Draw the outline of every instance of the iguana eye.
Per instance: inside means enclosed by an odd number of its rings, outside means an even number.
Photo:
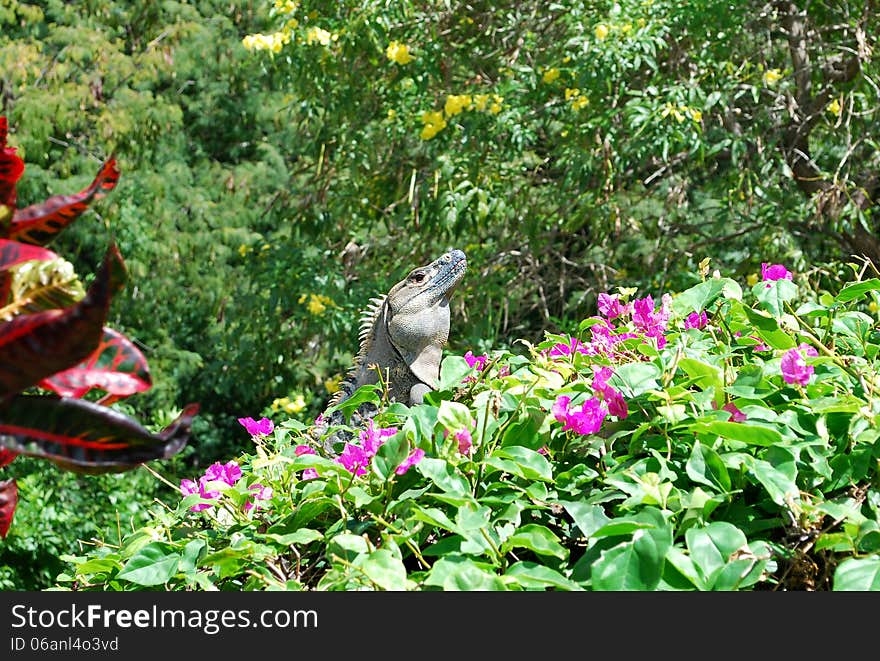
[[[420,273],[416,273],[411,276],[411,281],[417,284],[422,283],[425,279],[425,274],[422,272],[418,272]]]

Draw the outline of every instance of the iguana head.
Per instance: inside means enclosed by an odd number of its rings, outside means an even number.
[[[443,255],[428,265],[414,269],[400,282],[391,289],[386,297],[388,333],[392,344],[401,354],[415,375],[426,384],[433,384],[439,376],[439,368],[442,346],[448,339],[450,321],[449,298],[465,273],[467,264],[465,254],[460,250],[455,249]]]

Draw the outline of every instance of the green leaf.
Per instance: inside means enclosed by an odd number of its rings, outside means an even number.
[[[327,555],[331,560],[335,555],[347,562],[352,562],[359,556],[370,552],[369,546],[367,542],[362,536],[349,533],[346,532],[335,536],[327,543]]]
[[[614,366],[614,374],[622,385],[627,397],[636,397],[646,392],[660,388],[658,380],[661,376],[661,370],[653,363],[643,362],[636,362]]]
[[[714,395],[716,403],[720,406],[724,400],[724,384],[721,370],[717,367],[692,358],[682,358],[679,362],[679,366],[693,381],[696,386],[704,390],[711,388],[714,390]]]
[[[161,542],[154,542],[144,547],[127,562],[116,577],[139,585],[148,586],[162,585],[177,573],[181,557],[169,544]]]
[[[181,555],[179,566],[179,571],[185,573],[193,573],[197,569],[200,557],[204,555],[207,549],[207,545],[205,541],[200,539],[193,539],[186,544]]]
[[[729,474],[720,456],[711,448],[704,446],[696,439],[691,455],[686,464],[686,471],[689,477],[696,482],[719,489],[723,492],[729,491],[731,487],[731,482]]]
[[[755,460],[752,473],[755,477],[767,491],[773,501],[778,505],[785,507],[800,499],[798,486],[792,478],[776,468],[771,463],[761,460]]]
[[[873,291],[880,291],[880,279],[874,278],[865,281],[846,285],[834,298],[835,302],[844,303],[852,301],[862,297],[867,293]]]
[[[409,587],[407,579],[407,571],[399,557],[387,549],[378,549],[366,555],[360,555],[353,561],[352,566],[359,569],[375,584],[382,589],[390,591],[404,591]]]
[[[371,463],[373,473],[383,480],[387,480],[407,457],[410,450],[410,444],[404,433],[399,432],[386,440],[379,448]]]
[[[504,577],[515,577],[518,583],[527,589],[535,589],[540,590],[550,588],[569,591],[582,591],[583,588],[553,569],[533,562],[518,562],[509,567]]]
[[[463,476],[456,472],[455,468],[442,459],[430,458],[425,457],[415,467],[421,474],[428,478],[438,487],[444,492],[461,495],[469,495],[471,491],[469,483]]]
[[[756,298],[771,315],[776,318],[780,318],[784,313],[784,304],[791,301],[797,296],[798,288],[791,280],[784,279],[768,282],[760,282],[753,286],[752,291]]]
[[[607,524],[610,520],[600,505],[590,504],[584,502],[574,501],[564,501],[560,500],[557,504],[561,505],[572,518],[584,537],[590,538],[595,532]]]
[[[505,553],[516,547],[526,548],[540,555],[551,556],[564,560],[568,557],[568,550],[559,543],[559,538],[548,528],[539,524],[526,524],[517,529],[515,533],[508,538],[502,548]]]
[[[702,589],[730,590],[746,587],[759,579],[770,555],[768,547],[762,542],[750,546],[744,533],[734,525],[725,521],[717,521],[701,528],[689,528],[685,534],[686,544],[693,562],[702,580]]]
[[[503,467],[496,466],[500,469],[526,479],[533,480],[552,481],[552,468],[546,457],[534,450],[520,446],[509,446],[496,449],[485,463],[495,466],[492,459],[497,458],[510,460],[504,463]]]
[[[742,309],[755,330],[755,334],[759,337],[769,346],[774,349],[789,349],[796,346],[795,340],[788,334],[781,330],[775,319],[743,306]]]
[[[452,591],[505,591],[506,588],[501,578],[495,574],[484,570],[481,566],[469,559],[461,556],[447,556],[436,561],[425,580],[425,585],[442,587],[442,589]]]
[[[324,535],[319,531],[307,528],[302,528],[293,532],[284,534],[274,533],[266,533],[263,537],[276,543],[283,546],[300,545],[305,545],[323,539]]]
[[[454,389],[460,386],[465,378],[473,372],[474,368],[470,367],[462,356],[449,355],[442,360],[440,368],[440,377],[438,390],[447,390]]]
[[[833,591],[880,591],[880,556],[874,555],[864,558],[849,558],[840,563],[834,572],[833,585]]]
[[[592,567],[592,587],[596,590],[609,590],[616,591],[629,590],[652,591],[656,589],[660,582],[663,570],[665,556],[672,543],[672,531],[669,525],[657,528],[645,528],[635,532],[632,539],[603,552]]]
[[[717,421],[698,422],[691,425],[690,429],[697,433],[704,433],[759,446],[770,446],[782,442],[782,436],[780,432],[773,428],[751,424],[747,421],[739,423],[727,421]]]
[[[678,317],[684,317],[693,312],[700,312],[704,310],[722,294],[727,298],[741,300],[742,292],[740,285],[730,278],[711,278],[692,287],[680,293],[672,299],[672,308]]]

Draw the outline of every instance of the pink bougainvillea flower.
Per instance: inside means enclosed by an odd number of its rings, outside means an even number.
[[[398,432],[396,427],[383,428],[375,427],[372,418],[368,422],[366,429],[361,430],[359,434],[362,449],[367,458],[374,456],[380,447],[388,437],[392,436]]]
[[[633,308],[632,318],[634,326],[646,336],[656,339],[658,348],[663,349],[666,344],[665,332],[671,312],[671,298],[670,294],[664,294],[661,299],[661,305],[656,310],[653,298],[649,295],[641,299],[634,300],[632,304]]]
[[[701,330],[706,326],[708,321],[706,311],[690,313],[685,319],[684,324],[685,329],[694,329]]]
[[[465,352],[464,358],[469,367],[475,368],[478,371],[483,371],[488,360],[488,354],[483,354],[476,357],[471,351]]]
[[[469,430],[465,429],[454,432],[454,437],[458,444],[458,450],[460,454],[467,455],[472,451],[472,436]]]
[[[798,347],[786,351],[782,358],[780,365],[781,371],[784,379],[787,383],[805,385],[809,382],[810,378],[814,371],[813,366],[806,364],[806,357],[814,357],[818,356],[818,350],[805,343],[801,343]]]
[[[570,397],[562,395],[557,398],[551,410],[554,416],[558,421],[563,423],[562,431],[571,430],[583,435],[592,434],[598,432],[608,412],[606,405],[596,396],[585,401],[579,410],[570,406]]]
[[[587,347],[577,338],[571,337],[568,343],[556,343],[547,353],[548,356],[553,357],[566,357],[571,355],[576,352],[584,354],[588,354]]]
[[[404,475],[409,469],[409,468],[418,463],[424,458],[425,452],[420,448],[415,448],[408,456],[395,470],[396,475]]]
[[[729,402],[722,407],[722,410],[726,411],[731,414],[729,420],[730,421],[739,423],[744,422],[748,417],[741,411],[731,402]]]
[[[336,458],[336,462],[339,463],[349,471],[357,476],[366,475],[366,468],[369,464],[370,458],[361,447],[350,443],[346,443],[342,453]]]
[[[628,407],[626,402],[620,392],[608,384],[607,381],[613,374],[611,368],[607,367],[603,367],[596,371],[592,384],[594,391],[600,395],[604,401],[610,414],[615,416],[622,420],[628,416]]]
[[[775,281],[784,279],[791,280],[792,278],[792,273],[788,271],[786,267],[780,264],[774,264],[762,263],[761,270],[762,281]]]
[[[274,423],[268,418],[264,417],[257,421],[250,417],[245,418],[238,418],[238,422],[243,425],[248,433],[253,436],[264,436],[270,434],[274,429]]]
[[[296,456],[309,455],[315,455],[316,453],[314,449],[307,445],[302,444],[296,446],[294,449]],[[317,478],[318,476],[317,470],[313,468],[307,468],[303,470],[301,478],[303,480],[308,480]]]
[[[597,307],[599,312],[609,321],[622,316],[629,311],[629,306],[622,305],[618,295],[610,295],[606,293],[599,293],[598,298]]]
[[[192,480],[186,479],[181,480],[180,489],[183,495],[197,494],[204,499],[216,499],[221,493],[217,491],[211,491],[206,489],[206,478],[201,477],[198,484]],[[212,508],[214,504],[208,503],[198,503],[190,507],[190,511],[197,512]]]
[[[230,461],[225,464],[217,462],[208,467],[204,476],[207,481],[221,481],[230,486],[234,485],[242,475],[241,469],[235,461]]]
[[[271,487],[265,487],[259,483],[255,483],[249,487],[249,492],[251,492],[251,496],[257,501],[262,500],[270,500],[274,492]],[[248,499],[244,505],[245,511],[248,511],[255,507],[255,502]]]

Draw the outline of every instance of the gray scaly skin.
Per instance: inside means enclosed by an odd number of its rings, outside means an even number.
[[[390,400],[401,402],[411,406],[422,403],[425,394],[436,387],[439,377],[443,345],[447,342],[450,325],[449,298],[465,273],[467,264],[465,254],[456,248],[427,265],[413,270],[383,297],[373,299],[361,316],[360,349],[353,368],[327,406],[332,407],[346,400],[362,385],[379,383],[379,369]],[[375,415],[377,409],[371,402],[360,406],[352,415],[351,424],[357,426]],[[322,433],[327,425],[342,424],[344,420],[341,411],[322,414],[315,432]],[[333,454],[333,444],[347,439],[347,435],[336,433],[324,440],[324,449]]]

